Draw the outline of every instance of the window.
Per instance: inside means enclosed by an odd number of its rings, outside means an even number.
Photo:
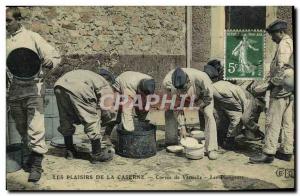
[[[228,29],[265,29],[266,25],[266,7],[258,6],[252,7],[254,6],[228,6],[226,7],[225,8],[226,17],[225,28]]]

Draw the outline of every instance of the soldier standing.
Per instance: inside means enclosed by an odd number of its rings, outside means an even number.
[[[41,75],[37,74],[33,79],[27,80],[23,80],[14,76],[13,77],[9,88],[8,97],[8,103],[12,117],[15,120],[17,129],[22,138],[22,142],[25,149],[30,149],[31,151],[27,160],[23,165],[23,169],[27,172],[31,172],[28,179],[29,182],[35,182],[39,180],[41,176],[43,155],[47,152],[47,147],[45,141],[45,135],[43,101],[44,90]],[[6,53],[8,58],[10,53],[16,49],[25,48],[30,50],[37,54],[41,61],[42,68],[53,69],[60,61],[60,57],[58,52],[51,46],[38,34],[28,30],[23,27],[20,22],[22,17],[19,8],[15,7],[8,7],[6,11],[6,24],[7,34],[6,45],[7,43]]]
[[[268,89],[270,89],[270,105],[267,113],[266,126],[265,144],[263,147],[263,152],[256,156],[250,158],[250,162],[255,163],[271,163],[274,159],[276,153],[276,158],[281,159],[286,161],[290,161],[292,157],[293,151],[294,127],[293,117],[294,99],[294,95],[290,88],[286,88],[285,80],[288,75],[287,73],[293,73],[293,67],[289,65],[293,59],[293,40],[286,34],[287,24],[285,21],[280,20],[276,20],[267,27],[267,31],[277,45],[277,49],[270,68],[270,77]],[[281,134],[281,142],[279,150],[277,152],[278,139]]]

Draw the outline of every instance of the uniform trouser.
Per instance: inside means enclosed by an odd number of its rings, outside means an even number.
[[[257,104],[257,100],[253,98],[251,98],[248,107],[246,107],[241,120],[246,129],[247,129],[255,133],[256,132],[260,129],[259,128],[258,122],[260,114],[262,110],[262,108]]]
[[[215,114],[217,126],[218,142],[222,144],[223,143],[225,138],[232,137],[234,137],[240,134],[241,126],[241,122],[242,112],[237,111],[220,109],[216,109],[214,114]]]
[[[40,154],[45,154],[48,150],[45,141],[45,133],[44,118],[43,97],[27,97],[19,100],[9,101],[9,104],[12,118],[14,119],[16,124],[16,128],[21,136],[23,144],[27,146],[33,151]]]
[[[294,127],[293,113],[293,109],[294,105],[293,95],[287,97],[281,98],[270,98],[270,105],[266,121],[266,125],[265,144],[263,148],[263,152],[267,154],[275,154],[277,150],[279,136],[281,131],[281,142],[279,150],[285,154],[293,154]]]
[[[203,118],[204,116],[204,120],[205,142],[205,148],[207,152],[215,150],[218,150],[217,131],[216,123],[214,115],[214,102],[212,101],[211,103],[204,108],[201,108],[199,112],[199,117],[200,125],[203,124]]]
[[[97,113],[96,103],[93,104],[84,102],[84,101],[77,98],[69,91],[61,87],[55,87],[54,91],[56,97],[60,120],[60,125],[58,131],[64,136],[69,136],[73,135],[75,131],[75,126],[72,124],[83,124],[84,128],[84,131],[87,135],[90,140],[94,140],[99,139],[102,137],[100,133],[101,127],[101,121],[100,114]]]

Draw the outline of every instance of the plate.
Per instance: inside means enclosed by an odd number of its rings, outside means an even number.
[[[203,131],[197,131],[199,130],[195,131],[191,131],[191,135],[193,138],[200,139],[205,139],[205,136]]]
[[[168,146],[167,149],[168,152],[177,153],[181,152],[185,149],[184,148],[183,146],[175,145],[171,145],[173,146]]]

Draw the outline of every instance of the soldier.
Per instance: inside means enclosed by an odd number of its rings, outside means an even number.
[[[124,129],[128,131],[134,131],[134,123],[133,119],[134,115],[134,108],[130,107],[130,106],[138,94],[139,95],[141,96],[142,100],[145,100],[146,96],[149,95],[153,94],[155,90],[155,83],[154,79],[150,76],[139,72],[130,71],[126,71],[119,75],[116,79],[117,84],[119,85],[119,89],[118,91],[124,96],[128,98],[128,100],[126,104],[122,105],[121,117],[121,121]],[[147,113],[149,112],[141,110],[135,107],[135,113],[138,117],[142,121],[146,120]]]
[[[73,135],[75,131],[75,128],[73,124],[83,124],[84,130],[91,142],[92,149],[90,161],[95,164],[113,159],[114,150],[110,147],[101,150],[101,141],[102,135],[100,134],[101,124],[106,122],[101,122],[101,118],[97,111],[99,107],[103,109],[100,104],[101,102],[101,97],[111,95],[110,99],[106,99],[102,102],[106,107],[110,108],[110,112],[114,112],[113,107],[114,109],[115,94],[109,83],[100,75],[91,71],[85,70],[74,70],[65,74],[57,80],[54,86],[54,90],[57,101],[58,111],[59,109],[60,124],[58,131],[64,136],[64,140],[66,147],[66,153],[65,157],[68,159],[72,159],[77,157],[77,153],[73,143]]]
[[[241,87],[237,85],[231,83],[227,81],[219,81],[211,85],[213,86],[213,91],[215,106],[216,111],[218,115],[217,121],[218,135],[219,140],[217,141],[226,149],[233,149],[234,145],[235,137],[240,134],[243,126],[245,126],[246,130],[251,132],[256,137],[250,139],[257,140],[262,138],[263,134],[259,129],[259,125],[255,122],[255,115],[258,109],[257,103],[252,95]]]
[[[216,124],[215,119],[213,114],[214,106],[213,93],[212,86],[212,82],[208,76],[204,72],[191,68],[177,68],[170,71],[166,76],[163,81],[163,85],[167,92],[173,94],[185,94],[189,97],[195,97],[196,104],[200,107],[199,116],[200,123],[202,120],[201,115],[204,114],[205,126],[205,148],[209,159],[213,160],[217,159],[218,154],[217,153],[218,148],[217,135]],[[181,137],[185,137],[186,133],[186,129],[185,125],[184,114],[182,110],[178,112],[178,120]]]
[[[47,152],[47,147],[45,141],[45,135],[43,103],[44,85],[42,81],[41,72],[34,79],[28,80],[23,80],[13,76],[9,89],[8,96],[8,103],[12,117],[16,123],[16,127],[22,138],[22,143],[29,147],[31,151],[28,158],[24,157],[24,160],[28,160],[23,164],[23,169],[30,173],[28,181],[35,182],[39,180],[41,176],[43,155]],[[6,44],[7,46],[6,51],[7,57],[14,49],[24,48],[29,49],[37,54],[41,60],[41,67],[49,70],[57,66],[60,61],[60,55],[49,43],[38,34],[24,28],[21,24],[21,18],[22,18],[20,10],[16,7],[8,7],[6,10],[6,25],[7,35]],[[28,142],[28,135],[30,139]]]
[[[293,146],[294,124],[293,120],[294,98],[293,92],[288,88],[286,88],[285,79],[291,72],[293,76],[293,68],[290,66],[293,59],[293,40],[286,34],[287,24],[285,21],[280,20],[276,20],[267,27],[267,31],[277,45],[277,49],[270,67],[270,72],[268,89],[270,89],[270,105],[265,107],[269,108],[267,112],[265,145],[263,147],[263,152],[256,156],[250,158],[250,163],[271,163],[274,159],[274,154],[278,158],[287,161],[291,160],[293,152]],[[279,150],[277,152],[278,139],[281,134],[281,142]]]

